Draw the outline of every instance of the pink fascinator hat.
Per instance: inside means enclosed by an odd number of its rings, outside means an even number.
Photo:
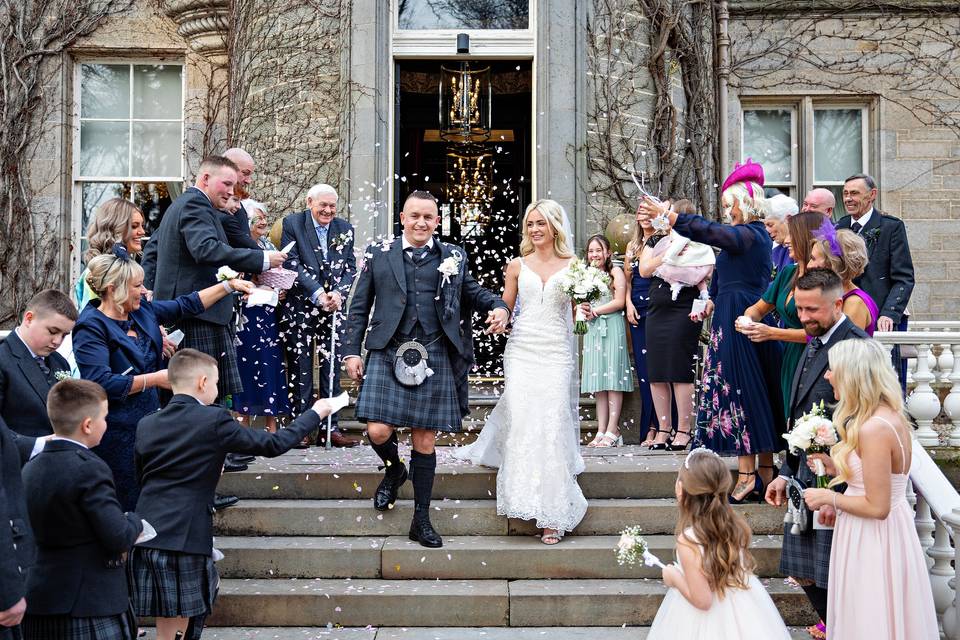
[[[740,182],[744,183],[751,197],[754,197],[753,190],[751,182],[764,186],[764,173],[761,165],[753,162],[752,158],[748,158],[744,164],[737,163],[733,170],[724,182],[721,189],[721,193],[727,190],[728,187],[736,183]]]

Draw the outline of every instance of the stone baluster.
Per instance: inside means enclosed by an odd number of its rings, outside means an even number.
[[[916,501],[916,507],[915,524],[920,542],[922,548],[927,556],[928,569],[934,566],[934,560],[929,554],[928,550],[934,546],[934,533],[936,526],[936,522],[932,516],[930,508],[923,496],[917,494]],[[909,498],[909,486],[913,483],[908,483],[908,500]]]
[[[954,568],[951,578],[948,582],[948,588],[953,592],[953,600],[948,605],[940,618],[944,637],[948,640],[960,640],[960,618],[958,614],[960,610],[960,596],[957,592],[957,585],[960,584],[957,579],[957,573],[960,569],[960,543],[953,550]],[[942,524],[950,528],[954,540],[960,540],[960,510],[956,509],[946,514],[941,517]]]
[[[938,620],[942,620],[944,613],[954,600],[955,595],[950,583],[956,572],[950,563],[954,556],[954,551],[950,543],[949,533],[945,525],[940,521],[936,521],[933,545],[927,550],[927,554],[933,561],[930,570],[930,579]]]
[[[937,365],[936,374],[938,383],[947,384],[949,376],[953,369],[954,365],[954,356],[950,343],[940,345],[942,350],[937,358]]]
[[[960,446],[960,343],[950,345],[953,358],[951,370],[947,380],[951,386],[949,392],[944,401],[943,406],[946,414],[950,422],[950,429],[949,444],[952,446]]]
[[[930,384],[934,379],[934,374],[930,371],[928,359],[931,349],[931,344],[919,344],[918,349],[917,370],[914,376],[917,386],[907,399],[906,408],[918,425],[916,436],[921,445],[925,447],[937,446],[939,442],[938,434],[933,430],[933,421],[939,415],[941,408],[939,397]]]

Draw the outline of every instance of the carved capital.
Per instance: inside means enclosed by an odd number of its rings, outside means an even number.
[[[226,56],[225,39],[228,27],[229,0],[164,0],[164,10],[167,16],[174,20],[178,26],[178,33],[185,39],[192,50],[210,58]]]

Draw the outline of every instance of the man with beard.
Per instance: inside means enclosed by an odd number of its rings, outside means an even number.
[[[848,319],[843,312],[843,288],[841,278],[829,269],[813,268],[797,279],[794,298],[798,315],[810,340],[805,349],[793,380],[790,407],[790,428],[800,418],[822,402],[829,417],[835,404],[833,388],[824,376],[828,368],[828,351],[842,340],[853,338],[869,339],[868,335]],[[827,588],[833,529],[812,529],[792,535],[790,524],[785,524],[780,568],[780,574],[790,576],[803,588],[824,624],[827,616]],[[794,455],[789,451],[777,477],[768,485],[765,498],[769,504],[779,507],[785,503],[786,478],[791,476],[806,487],[816,486],[816,476],[808,466],[805,453]],[[821,524],[832,527],[836,514],[830,506],[819,510]],[[823,631],[811,628],[812,635]]]

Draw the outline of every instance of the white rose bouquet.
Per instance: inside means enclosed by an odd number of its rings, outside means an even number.
[[[819,404],[813,405],[810,412],[806,413],[796,421],[792,430],[783,436],[787,441],[791,450],[809,453],[828,453],[831,447],[838,442],[838,434],[832,422],[828,417],[822,399]],[[818,459],[815,463],[817,468],[817,488],[824,488],[828,486],[829,480],[821,463]]]
[[[235,278],[239,277],[239,273],[234,270],[228,266],[222,266],[217,270],[216,276],[218,281],[228,281]]]
[[[664,566],[658,558],[649,551],[647,543],[640,534],[642,530],[640,526],[632,526],[626,528],[621,534],[617,544],[616,551],[618,564],[623,565],[627,564],[631,565],[636,564],[642,560],[646,566],[657,566],[663,568]]]
[[[611,280],[609,275],[600,269],[586,264],[579,260],[574,260],[565,273],[561,275],[560,282],[562,291],[571,298],[576,305],[597,301],[609,287]],[[587,333],[587,325],[586,318],[578,306],[576,314],[574,334],[583,335]]]

